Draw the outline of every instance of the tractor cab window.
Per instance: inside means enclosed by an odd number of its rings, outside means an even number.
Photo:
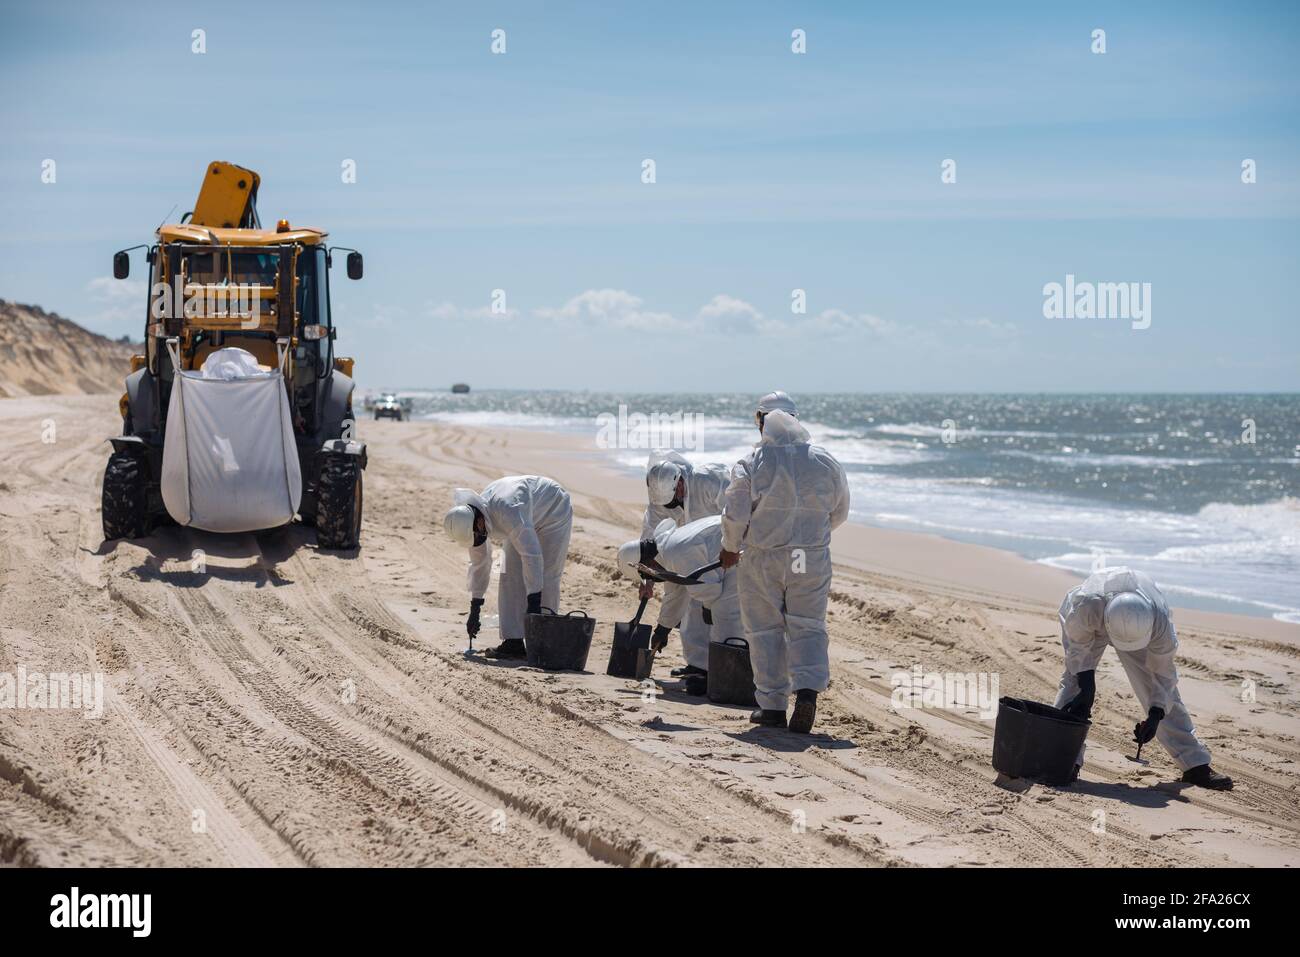
[[[301,249],[296,259],[297,276],[296,305],[298,317],[295,331],[297,342],[294,352],[294,400],[299,421],[314,423],[320,384],[332,367],[332,342],[329,337],[330,317],[326,252],[324,248],[309,246]],[[324,327],[324,336],[319,327]]]
[[[211,285],[232,285],[243,284],[274,288],[279,260],[276,254],[223,249],[212,252],[192,253],[186,257],[186,275],[190,282]]]
[[[330,318],[326,250],[321,247],[307,247],[297,257],[298,282],[297,291],[297,307],[300,329],[304,326],[315,325],[330,326]]]

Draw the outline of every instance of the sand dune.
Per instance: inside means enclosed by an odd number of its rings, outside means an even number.
[[[138,348],[89,332],[71,321],[37,307],[0,300],[0,397],[55,394],[120,392],[132,352]]]
[[[1238,779],[1237,791],[1218,795],[1179,786],[1169,757],[1152,745],[1149,768],[1126,761],[1136,705],[1113,655],[1100,668],[1096,725],[1082,782],[1070,788],[998,783],[989,762],[993,724],[973,711],[890,709],[890,675],[909,669],[997,672],[1001,693],[1051,699],[1061,663],[1054,607],[1071,576],[990,551],[914,536],[847,528],[836,538],[837,574],[831,609],[833,684],[812,737],[751,728],[744,709],[711,706],[679,694],[667,670],[679,662],[676,640],[657,666],[655,692],[603,675],[613,621],[628,617],[636,602],[613,562],[615,547],[639,526],[638,484],[595,463],[570,438],[419,423],[363,422],[370,449],[363,548],[356,557],[316,552],[311,531],[221,537],[166,527],[142,542],[101,544],[98,487],[108,436],[117,426],[114,396],[7,399],[0,403],[0,436],[13,451],[0,494],[0,670],[104,671],[108,704],[102,721],[63,711],[0,711],[0,862],[24,864],[335,865],[495,864],[514,865],[1214,865],[1300,863],[1296,625],[1181,612],[1183,693],[1219,765]],[[573,492],[577,516],[562,602],[600,619],[587,674],[551,674],[464,658],[465,555],[445,538],[437,521],[454,487],[525,470],[552,474]],[[41,445],[39,422],[58,422],[58,442]],[[1256,701],[1242,701],[1242,679],[1255,681]],[[207,568],[191,570],[198,549]]]

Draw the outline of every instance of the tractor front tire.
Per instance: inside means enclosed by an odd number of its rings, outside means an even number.
[[[349,550],[358,548],[363,508],[363,469],[357,456],[336,455],[327,457],[323,464],[317,490],[316,523],[318,548],[336,550]]]
[[[102,525],[105,540],[130,539],[143,537],[148,534],[147,461],[140,455],[129,450],[112,453],[105,470],[102,491]]]

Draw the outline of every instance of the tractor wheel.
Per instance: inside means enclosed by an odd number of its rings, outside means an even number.
[[[344,550],[354,549],[359,546],[363,501],[363,472],[359,459],[354,456],[330,456],[325,459],[317,490],[317,503],[316,522],[318,546],[323,549]]]
[[[147,490],[147,461],[135,452],[121,451],[112,453],[105,469],[102,492],[102,526],[105,540],[142,538],[148,533]]]

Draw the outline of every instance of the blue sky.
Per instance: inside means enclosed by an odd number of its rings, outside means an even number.
[[[656,390],[1295,391],[1300,383],[1300,334],[1295,305],[1300,278],[1300,7],[1292,3],[1198,4],[717,4],[98,4],[43,3],[0,9],[0,223],[0,297],[39,304],[112,336],[143,331],[143,287],[108,280],[113,250],[147,240],[169,209],[189,210],[207,161],[227,159],[262,173],[261,216],[327,227],[333,240],[366,253],[366,279],[351,284],[335,269],[335,321],[364,386],[441,386],[459,379],[481,386]],[[1152,283],[1152,324],[1043,318],[1044,283],[1079,281]],[[487,312],[493,289],[505,290],[506,316]],[[790,312],[792,289],[806,290],[807,314]],[[41,183],[42,160],[57,161],[57,183]],[[1241,183],[1243,159],[1256,160],[1258,182]],[[491,54],[491,31],[505,30],[506,54]],[[807,53],[791,53],[793,29],[806,30]],[[193,29],[206,30],[206,54],[191,53]],[[956,160],[956,183],[939,181],[943,160]],[[1096,28],[1106,30],[1106,54],[1090,52]],[[656,161],[656,183],[640,182],[645,158]],[[357,182],[342,183],[343,160],[357,162]]]

